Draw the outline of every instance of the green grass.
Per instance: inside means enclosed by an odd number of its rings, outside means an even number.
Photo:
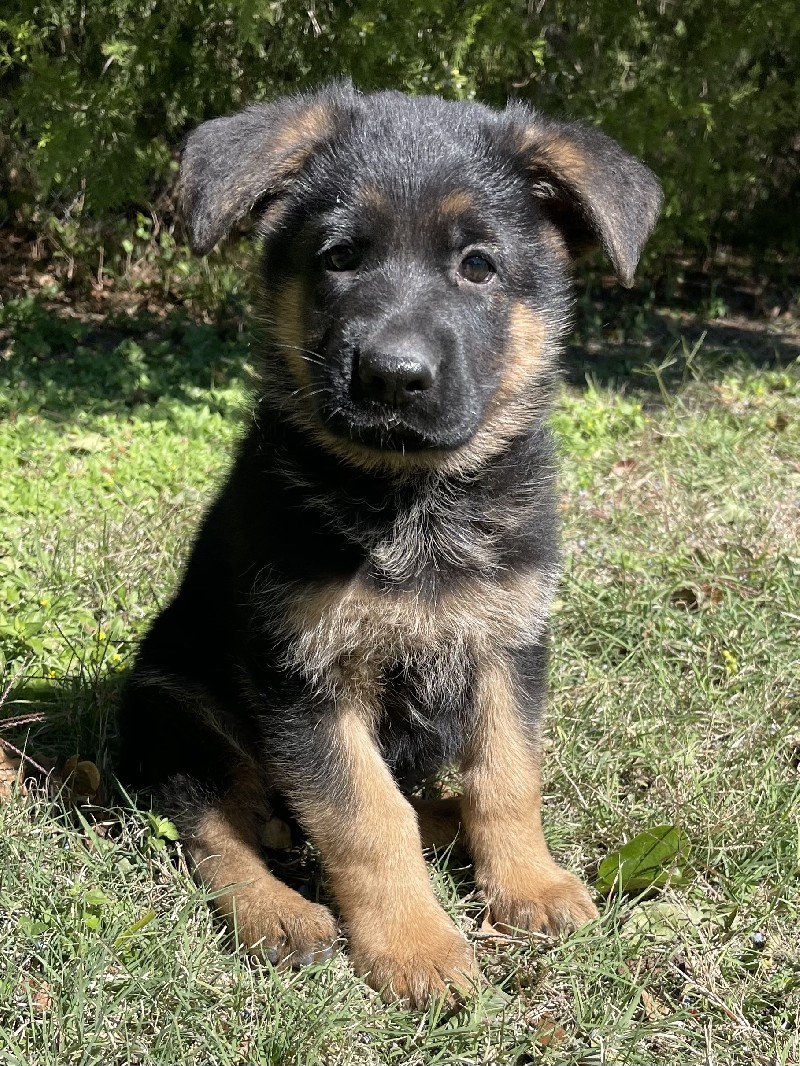
[[[677,348],[677,365],[658,371],[668,344],[628,352],[640,372],[599,384],[565,390],[553,421],[561,442],[565,573],[555,615],[545,806],[548,837],[559,859],[593,880],[603,859],[644,828],[679,825],[690,845],[671,886],[646,900],[612,896],[599,923],[558,944],[482,939],[468,871],[442,861],[431,867],[438,891],[456,920],[476,939],[487,983],[476,1002],[452,1017],[386,1007],[349,971],[346,954],[310,972],[278,973],[230,949],[186,868],[180,844],[165,846],[148,819],[104,808],[72,810],[51,785],[0,804],[0,1064],[275,1064],[667,1063],[730,1066],[800,1062],[800,537],[800,375],[797,364],[755,364],[724,348]],[[0,662],[9,691],[0,716],[41,715],[41,720],[1,735],[48,765],[78,751],[107,769],[107,732],[121,678],[148,620],[170,594],[203,507],[226,468],[244,409],[247,339],[176,317],[103,322],[69,319],[30,299],[0,310],[0,335],[7,347],[0,383],[0,504],[4,532],[0,569]]]

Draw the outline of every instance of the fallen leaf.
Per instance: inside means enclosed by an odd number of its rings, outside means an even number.
[[[722,592],[719,588],[709,583],[691,584],[677,588],[670,594],[670,602],[687,610],[696,610],[720,603],[723,597]]]
[[[23,795],[27,793],[22,781],[21,772],[21,760],[7,752],[0,743],[0,802],[9,799],[15,788]]]
[[[533,1040],[541,1048],[557,1047],[565,1042],[568,1034],[553,1016],[548,1013],[544,1013],[534,1020],[526,1019],[527,1023],[533,1031]]]
[[[82,760],[77,756],[72,756],[66,760],[61,775],[64,791],[74,804],[83,801],[98,802],[101,798],[101,776],[99,770],[95,764],[89,760]]]
[[[108,445],[107,438],[98,433],[90,432],[86,432],[88,433],[72,435],[69,439],[67,447],[70,452],[77,453],[85,453],[90,454],[99,452],[105,449]]]
[[[39,1012],[43,1013],[51,1009],[53,1000],[49,984],[45,981],[31,975],[24,975],[21,980],[22,985],[29,995],[32,1006]]]
[[[650,993],[644,988],[641,993],[641,1000],[643,1009],[646,1016],[649,1021],[657,1021],[666,1017],[670,1014],[670,1010],[665,1003]]]
[[[654,827],[636,835],[622,847],[608,856],[600,863],[595,887],[602,895],[607,895],[616,888],[625,893],[634,895],[650,889],[660,888],[669,883],[679,883],[683,878],[681,867],[688,851],[688,838],[677,826],[665,825]]]
[[[800,771],[800,732],[787,736],[784,745],[785,756],[792,770],[796,771]]]
[[[479,928],[473,935],[476,940],[485,945],[529,945],[534,941],[540,941],[544,942],[550,939],[546,934],[535,932],[527,932],[521,931],[507,932],[492,924],[487,913],[484,917]]]

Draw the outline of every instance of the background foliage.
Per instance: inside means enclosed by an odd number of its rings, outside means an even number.
[[[0,29],[0,222],[71,241],[84,226],[154,211],[168,219],[175,146],[190,126],[249,101],[312,85],[327,77],[347,74],[362,88],[394,87],[503,104],[509,96],[519,96],[549,112],[598,123],[653,166],[665,183],[668,204],[655,252],[679,245],[709,255],[722,243],[765,259],[773,252],[797,252],[800,241],[800,11],[795,0],[726,0],[713,6],[702,0],[603,0],[589,5],[568,0],[210,0],[116,0],[88,5],[81,0],[6,0]]]

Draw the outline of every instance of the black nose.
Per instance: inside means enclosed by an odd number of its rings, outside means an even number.
[[[411,402],[421,394],[432,388],[436,382],[438,370],[438,358],[425,339],[416,335],[407,335],[393,340],[387,338],[381,343],[373,343],[362,348],[357,352],[355,369],[361,394],[365,398],[393,406],[402,406]]]

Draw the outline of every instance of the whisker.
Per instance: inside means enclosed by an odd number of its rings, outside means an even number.
[[[306,361],[312,364],[321,366],[324,365],[324,360],[319,354],[311,350],[287,343],[275,342],[275,346],[279,348],[295,352]]]
[[[300,396],[302,394],[304,399],[307,398],[326,393],[329,391],[327,387],[321,387],[309,392],[304,392],[304,390],[309,389],[311,385],[304,385],[293,391],[291,395],[294,397]]]

